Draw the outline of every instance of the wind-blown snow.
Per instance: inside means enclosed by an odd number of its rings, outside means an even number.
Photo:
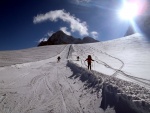
[[[149,76],[150,70],[149,71],[150,63],[150,47],[149,42],[146,41],[142,35],[138,34],[134,34],[134,35],[110,41],[88,44],[66,45],[57,45],[33,48],[21,50],[13,51],[0,51],[0,113],[89,113],[124,113],[128,112],[137,113],[148,113],[150,110],[150,74]],[[87,71],[87,64],[85,60],[90,53],[95,61],[92,64],[92,71]],[[61,58],[60,62],[57,63],[57,57],[60,56]],[[78,56],[81,58],[78,62],[76,58]],[[126,110],[120,110],[123,105]]]

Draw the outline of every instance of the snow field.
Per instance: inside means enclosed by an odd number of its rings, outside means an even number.
[[[143,40],[143,37],[138,34],[132,35],[132,36],[106,42],[102,42],[90,44],[64,45],[49,46],[33,48],[24,50],[0,52],[0,113],[89,113],[125,113],[129,112],[136,113],[150,113],[150,87],[149,70],[150,62],[149,55],[150,55],[148,42]],[[87,64],[85,60],[89,54],[92,55],[93,60],[96,60],[92,64],[92,71],[87,70]],[[61,55],[61,59],[59,63],[57,63],[57,57]],[[80,62],[75,58],[78,56],[80,57]]]

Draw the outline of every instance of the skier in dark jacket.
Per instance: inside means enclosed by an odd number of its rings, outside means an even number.
[[[79,56],[77,56],[77,61],[79,61]]]
[[[88,58],[84,61],[87,61],[88,65],[88,69],[91,70],[91,65],[92,61],[94,61],[91,56],[92,55],[88,55]]]
[[[57,58],[57,62],[60,62],[60,58],[61,59],[59,55]]]

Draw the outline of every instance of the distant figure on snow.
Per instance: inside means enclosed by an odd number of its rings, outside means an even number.
[[[88,55],[88,58],[84,61],[87,61],[88,65],[88,69],[91,70],[91,65],[92,61],[94,61],[91,56],[92,55]]]
[[[79,56],[77,56],[77,61],[79,61]]]
[[[57,58],[57,62],[60,62],[60,58],[61,59],[59,55]]]

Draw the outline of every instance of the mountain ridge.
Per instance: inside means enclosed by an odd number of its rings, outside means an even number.
[[[47,41],[42,41],[37,45],[40,46],[52,45],[67,44],[78,44],[89,43],[98,42],[100,41],[93,39],[95,38],[87,37],[82,38],[84,39],[76,38],[72,37],[74,36],[70,36],[64,33],[64,32],[60,30],[56,32],[51,35]]]

